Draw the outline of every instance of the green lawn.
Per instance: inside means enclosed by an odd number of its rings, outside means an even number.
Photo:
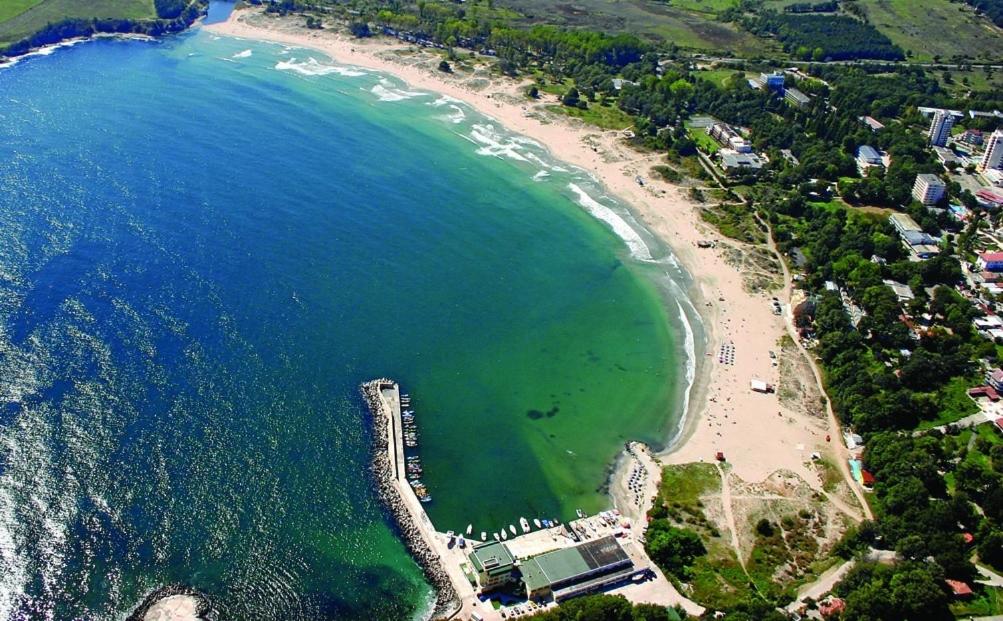
[[[687,132],[691,138],[701,150],[708,154],[715,154],[720,148],[719,143],[707,133],[705,129],[701,128],[688,128]]]
[[[723,88],[729,84],[736,76],[741,76],[737,79],[745,79],[745,73],[731,69],[717,69],[715,70],[702,70],[694,72],[696,78],[705,80]]]
[[[865,9],[870,22],[895,43],[912,54],[911,60],[928,61],[939,55],[945,61],[956,55],[967,55],[977,58],[998,60],[1003,59],[1003,30],[993,25],[986,18],[977,16],[971,8],[963,3],[944,0],[859,0],[859,4]]]
[[[15,42],[39,30],[48,24],[71,18],[105,18],[152,19],[156,17],[153,0],[59,0],[0,0],[0,46]],[[17,13],[8,10],[8,3],[21,7]]]

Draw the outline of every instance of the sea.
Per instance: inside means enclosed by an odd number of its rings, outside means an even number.
[[[369,466],[372,426],[357,387],[375,377],[394,377],[413,398],[431,517],[439,531],[497,532],[523,517],[564,520],[610,507],[604,486],[610,466],[629,439],[666,446],[680,426],[703,334],[686,293],[690,282],[671,254],[586,172],[556,161],[543,147],[452,99],[415,89],[389,76],[335,63],[316,51],[218,36],[199,29],[162,40],[102,39],[43,51],[0,69],[0,619],[122,620],[152,591],[167,584],[195,588],[223,620],[422,619],[433,596],[374,493]]]

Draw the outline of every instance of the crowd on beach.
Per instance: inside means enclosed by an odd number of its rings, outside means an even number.
[[[648,469],[639,458],[633,460],[633,465],[627,483],[628,490],[633,494],[633,500],[635,505],[640,506],[642,503],[647,481],[649,474]],[[626,443],[626,451],[636,458],[634,443]]]
[[[380,393],[381,387],[395,384],[392,380],[378,379],[362,384],[361,391],[373,417],[374,424],[372,470],[380,499],[394,519],[404,544],[436,592],[436,604],[430,619],[448,618],[461,606],[460,600],[438,554],[430,547],[400,494],[399,485],[388,456],[388,437],[386,432],[390,414],[386,411]]]

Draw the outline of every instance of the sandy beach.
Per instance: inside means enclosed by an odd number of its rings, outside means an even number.
[[[650,231],[666,243],[695,280],[691,297],[702,316],[708,337],[707,354],[697,361],[697,375],[684,428],[674,443],[656,458],[662,463],[712,462],[717,452],[723,452],[734,475],[747,482],[765,481],[776,470],[793,473],[817,490],[822,488],[822,478],[810,459],[813,451],[839,459],[833,443],[826,442],[827,422],[792,403],[782,404],[778,394],[762,394],[751,391],[749,382],[755,378],[776,385],[781,376],[769,352],[780,352],[780,339],[785,332],[783,317],[773,314],[770,297],[775,295],[786,301],[788,291],[749,293],[741,266],[736,266],[735,255],[747,249],[725,240],[699,217],[700,206],[687,198],[686,189],[650,178],[651,167],[662,162],[659,153],[639,153],[625,144],[622,132],[601,130],[546,110],[555,100],[530,101],[521,93],[525,83],[505,78],[471,80],[469,76],[437,72],[438,56],[389,38],[360,40],[329,30],[306,30],[301,18],[275,18],[254,10],[238,10],[225,22],[202,27],[220,35],[274,42],[321,51],[337,62],[391,74],[407,82],[411,88],[432,91],[458,99],[514,131],[540,142],[558,159],[590,171],[612,195],[621,200]],[[698,240],[718,240],[716,248],[698,249]],[[642,187],[635,179],[639,175],[648,180]]]

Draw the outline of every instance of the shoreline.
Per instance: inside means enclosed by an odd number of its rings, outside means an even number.
[[[464,76],[436,71],[438,57],[394,39],[377,38],[361,40],[329,30],[307,30],[298,19],[267,16],[256,9],[238,9],[225,21],[200,26],[209,33],[313,50],[331,58],[336,63],[386,74],[402,80],[409,87],[455,98],[510,131],[532,139],[544,147],[554,159],[584,170],[648,232],[667,248],[689,276],[688,290],[684,291],[701,322],[706,350],[696,356],[693,383],[687,387],[689,405],[655,457],[664,465],[713,461],[717,452],[725,453],[734,474],[745,481],[760,482],[778,470],[792,472],[820,491],[822,486],[821,475],[810,465],[812,452],[830,452],[833,447],[824,441],[825,427],[802,411],[780,404],[777,394],[752,393],[749,382],[756,378],[777,385],[780,373],[769,354],[780,349],[779,340],[787,332],[782,317],[772,314],[769,292],[749,293],[734,254],[749,249],[724,238],[700,217],[700,206],[685,195],[686,188],[651,178],[649,168],[664,161],[659,153],[639,153],[624,143],[621,131],[600,129],[546,110],[557,99],[529,100],[521,91],[529,82],[481,75],[476,84],[466,83]],[[697,249],[698,240],[718,241],[714,249]],[[670,317],[676,310],[667,304],[666,312]],[[635,179],[640,176],[647,180],[642,186]]]

